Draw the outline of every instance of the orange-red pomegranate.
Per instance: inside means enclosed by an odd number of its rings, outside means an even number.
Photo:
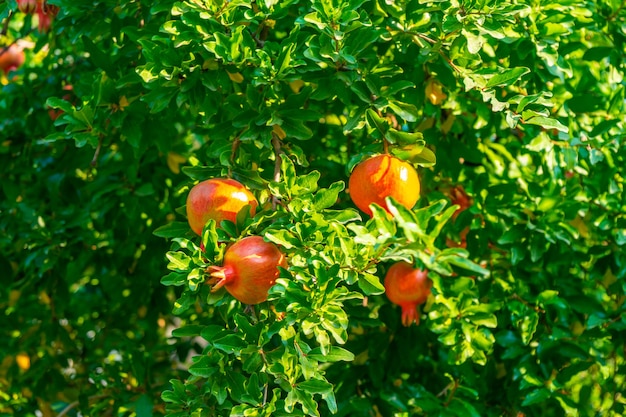
[[[227,249],[224,258],[223,266],[210,266],[208,269],[212,278],[209,283],[215,282],[212,288],[213,292],[223,287],[235,298],[245,304],[258,304],[267,300],[269,290],[274,284],[279,275],[279,266],[287,269],[287,262],[283,253],[272,243],[264,241],[261,236],[249,236],[235,243]]]
[[[372,216],[372,212],[368,205],[375,203],[379,205],[389,212],[385,198],[390,196],[410,210],[420,198],[420,184],[418,174],[412,165],[388,154],[382,154],[370,158],[358,164],[351,173],[349,180],[349,188],[350,196],[355,205],[368,215]]]
[[[15,44],[11,44],[6,50],[5,47],[0,47],[0,69],[6,74],[17,69],[24,64],[25,60],[25,56],[23,51],[21,47]]]
[[[402,325],[409,326],[414,323],[419,325],[419,305],[425,303],[431,292],[432,281],[427,277],[428,271],[414,268],[412,265],[406,262],[398,262],[391,266],[387,272],[384,283],[386,294],[389,300],[393,303],[399,305],[402,309]]]
[[[258,203],[255,197],[247,188],[237,181],[232,179],[210,179],[199,183],[192,188],[188,195],[186,202],[186,211],[189,224],[191,228],[196,234],[201,235],[206,222],[211,219],[215,220],[218,226],[222,220],[228,220],[235,222],[238,213],[246,206],[250,206],[250,215],[255,214]]]

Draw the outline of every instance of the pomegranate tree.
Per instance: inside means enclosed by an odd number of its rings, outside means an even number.
[[[272,243],[264,241],[261,236],[249,236],[235,243],[227,249],[224,257],[223,266],[210,266],[208,270],[212,278],[208,283],[213,284],[212,291],[216,291],[223,286],[234,298],[245,304],[259,304],[267,299],[269,290],[274,284],[279,275],[279,266],[287,269],[287,263],[284,254]]]
[[[384,283],[385,291],[388,298],[392,303],[399,305],[402,309],[402,324],[409,327],[412,323],[419,324],[420,319],[418,306],[426,302],[426,301],[431,292],[432,283],[427,276],[428,270],[417,269],[407,262],[398,262],[391,266],[387,272]]]

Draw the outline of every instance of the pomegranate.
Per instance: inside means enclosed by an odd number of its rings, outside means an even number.
[[[233,297],[245,304],[259,304],[267,299],[269,290],[274,284],[279,275],[279,266],[287,269],[287,263],[284,254],[272,243],[264,241],[261,236],[249,236],[235,243],[227,249],[224,258],[223,266],[210,266],[208,270],[212,278],[207,283],[213,284],[212,293],[223,286]]]
[[[40,33],[44,33],[48,32],[51,26],[55,16],[58,14],[59,8],[56,6],[49,5],[45,2],[40,0],[37,5],[36,13],[38,17],[38,30]]]
[[[11,44],[8,48],[0,47],[0,69],[6,74],[17,69],[24,64],[25,60],[25,56],[23,51],[21,47],[16,44]]]
[[[426,301],[431,292],[432,282],[427,278],[428,270],[415,269],[411,264],[404,262],[398,262],[390,267],[385,277],[384,285],[387,297],[392,303],[399,305],[402,309],[402,324],[409,327],[412,323],[419,324],[420,319],[418,307]]]
[[[454,213],[452,217],[454,221],[458,215],[463,211],[469,208],[473,204],[470,198],[467,194],[464,189],[461,185],[457,185],[450,190],[451,205],[455,205],[455,204],[460,206]]]
[[[249,204],[251,216],[255,214],[258,203],[253,194],[240,183],[232,179],[210,179],[199,183],[192,188],[188,195],[186,202],[186,211],[189,224],[191,228],[196,234],[201,235],[204,226],[208,220],[213,219],[219,225],[222,220],[229,220],[236,223],[236,217],[240,210]]]
[[[385,198],[391,196],[399,203],[409,209],[415,205],[420,196],[420,184],[417,172],[409,163],[387,154],[382,154],[371,157],[360,163],[354,168],[349,178],[349,190],[350,196],[355,205],[369,216],[373,215],[369,205],[375,202],[389,213]]]
[[[17,0],[18,8],[21,12],[28,14],[32,14],[36,11],[38,4],[38,0]]]

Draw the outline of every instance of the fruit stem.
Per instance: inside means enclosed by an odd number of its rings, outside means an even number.
[[[387,139],[385,137],[383,140],[383,148],[384,154],[389,154],[389,143]]]
[[[273,180],[276,182],[280,182],[281,176],[281,171],[282,159],[281,152],[282,154],[281,146],[281,142],[279,137],[276,133],[272,132],[272,137],[271,141],[274,149],[275,158],[274,175]],[[278,203],[278,199],[275,195],[272,198],[272,210],[275,211]]]

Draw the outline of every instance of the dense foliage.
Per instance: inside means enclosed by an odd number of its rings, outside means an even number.
[[[125,416],[410,416],[497,416],[626,415],[626,264],[625,123],[626,7],[622,1],[338,0],[186,1],[48,0],[50,25],[42,27],[39,15],[20,12],[16,0],[0,0],[0,54],[14,44],[25,50],[25,63],[1,75],[0,110],[0,310],[0,416],[108,415]],[[226,245],[255,234],[278,246],[288,259],[266,301],[250,307],[242,304],[223,289],[212,293],[209,273],[222,265]],[[422,195],[412,211],[389,198],[389,212],[374,205],[372,218],[355,207],[346,188],[352,167],[372,154],[389,152],[417,167]],[[253,216],[245,209],[234,222],[207,222],[200,237],[189,228],[184,205],[189,189],[200,180],[229,177],[243,183],[259,201]],[[401,308],[385,298],[382,279],[392,264],[403,261],[428,271],[433,285],[418,326],[401,326]]]

